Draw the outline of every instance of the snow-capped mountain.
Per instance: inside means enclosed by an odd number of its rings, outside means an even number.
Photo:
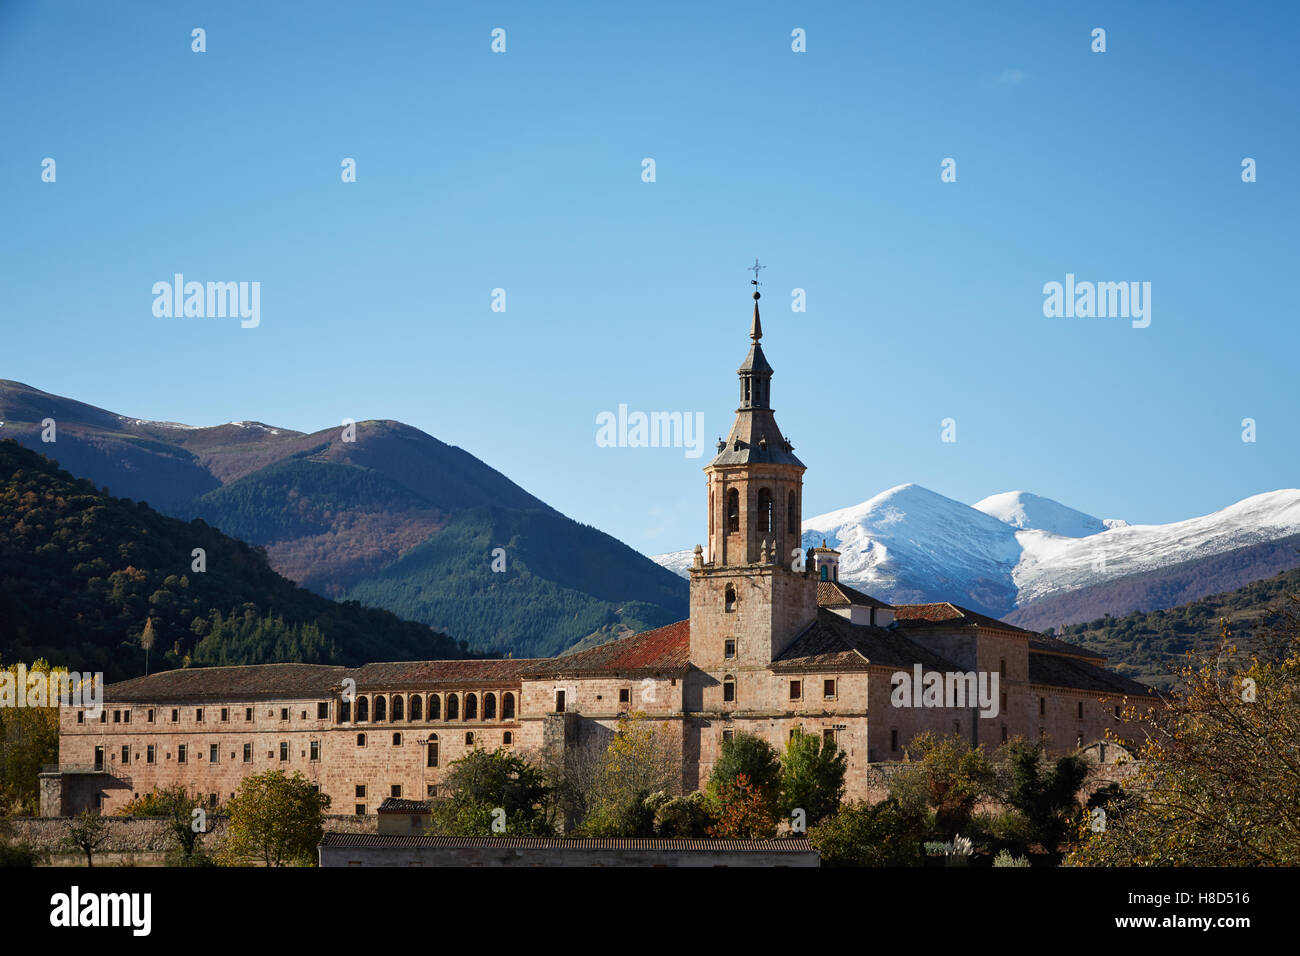
[[[880,598],[897,603],[950,600],[999,617],[1046,597],[1300,533],[1300,489],[1287,489],[1254,496],[1209,515],[1163,525],[1131,525],[1119,519],[1099,519],[1044,497],[1021,491],[993,495],[971,506],[913,484],[904,484],[884,492],[860,504],[807,519],[803,523],[803,547],[821,545],[822,539],[841,552],[840,579]],[[686,577],[693,553],[682,551],[652,557],[661,565]]]

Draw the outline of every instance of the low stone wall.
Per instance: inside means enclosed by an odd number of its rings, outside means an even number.
[[[95,852],[96,865],[154,865],[163,863],[167,852],[175,846],[168,821],[159,818],[106,816],[107,837]],[[85,865],[84,853],[67,849],[63,842],[69,831],[70,817],[16,817],[9,820],[9,840],[26,844],[49,855],[52,865]],[[330,815],[325,818],[325,830],[329,832],[378,833],[378,817],[374,814],[365,816]],[[208,818],[208,830],[201,843],[209,853],[217,853],[224,843],[229,822],[226,816],[214,815]]]

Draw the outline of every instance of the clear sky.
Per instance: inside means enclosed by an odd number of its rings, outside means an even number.
[[[617,409],[701,412],[710,441],[730,427],[751,310],[746,264],[763,261],[765,340],[778,419],[807,466],[805,515],[849,505],[908,481],[969,503],[1001,490],[1026,489],[1100,516],[1159,523],[1209,512],[1251,494],[1298,484],[1296,301],[1300,176],[1295,5],[1170,3],[177,3],[3,2],[0,20],[0,375],[131,416],[204,425],[250,419],[306,431],[366,418],[397,418],[468,450],[564,512],[650,553],[690,546],[705,537],[703,459],[675,449],[597,447],[596,415]],[[260,326],[244,329],[236,318],[156,318],[152,285],[181,272],[188,280],[261,282]],[[1044,317],[1044,283],[1081,280],[1151,282],[1151,320]],[[1258,182],[1242,183],[1242,158],[1256,160]],[[356,159],[357,182],[341,182],[342,159]],[[192,53],[192,28],[206,29],[206,53]],[[941,442],[942,419],[956,419],[956,443]],[[1256,419],[1257,442],[1242,442],[1242,419]],[[492,53],[492,29],[505,29],[506,53]],[[955,159],[957,182],[941,182],[941,162]],[[807,312],[792,312],[792,289],[805,289]],[[1091,52],[1095,27],[1106,29],[1106,53]],[[56,160],[56,182],[41,182],[44,158]],[[494,288],[506,289],[506,312],[491,311]],[[791,51],[794,29],[806,30],[806,53]],[[642,181],[643,158],[654,159],[656,182]]]

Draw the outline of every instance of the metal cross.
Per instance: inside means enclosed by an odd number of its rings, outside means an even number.
[[[759,270],[767,266],[760,265],[757,257],[753,266],[747,267],[747,271],[753,271],[755,275],[755,279],[751,280],[751,284],[757,286],[760,284],[758,280],[758,274]]]

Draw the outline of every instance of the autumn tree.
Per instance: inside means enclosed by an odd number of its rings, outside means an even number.
[[[316,860],[316,849],[323,834],[323,818],[331,800],[296,770],[291,778],[279,769],[245,777],[235,796],[226,805],[229,821],[227,840],[221,854],[221,862],[227,865],[243,865],[259,859],[265,866],[310,865]]]
[[[42,699],[41,705],[31,707],[30,697],[26,707],[0,706],[0,806],[30,815],[39,813],[39,775],[44,765],[58,763],[59,701]],[[53,668],[42,658],[26,669],[27,678],[38,674],[41,682],[55,688],[57,681],[49,681],[50,675],[66,674],[66,668]],[[16,693],[19,674],[15,663],[0,673],[0,682],[5,682]]]
[[[773,801],[768,793],[752,784],[748,775],[742,771],[735,775],[730,786],[719,788],[716,804],[717,822],[706,830],[708,835],[715,838],[739,839],[760,839],[773,837],[776,832],[776,822],[773,812]]]
[[[1066,864],[1085,866],[1300,866],[1300,766],[1296,759],[1296,743],[1300,735],[1300,606],[1293,597],[1282,620],[1248,656],[1237,648],[1229,622],[1223,621],[1220,642],[1214,652],[1193,658],[1179,672],[1182,690],[1149,717],[1150,731],[1139,752],[1139,771],[1123,784],[1123,799],[1112,794],[1099,806],[1106,814],[1090,818]],[[1130,719],[1140,716],[1130,708],[1124,716]]]
[[[712,769],[707,786],[708,795],[718,806],[728,801],[730,790],[738,786],[737,779],[741,774],[746,778],[747,786],[760,796],[768,814],[774,818],[778,811],[781,789],[781,764],[779,754],[768,742],[754,735],[742,732],[723,739],[719,756]]]
[[[582,832],[592,836],[653,836],[655,831],[655,812],[659,804],[680,793],[682,772],[680,741],[669,728],[636,713],[620,719],[613,737],[606,748],[594,778],[590,817],[583,823]],[[662,797],[649,803],[651,796]]]
[[[905,809],[912,810],[928,807],[935,811],[935,831],[942,839],[950,840],[969,826],[975,806],[981,797],[988,793],[994,778],[991,766],[982,750],[972,747],[956,735],[941,737],[928,731],[914,738],[908,748],[909,754],[920,758],[904,765],[891,780],[890,793]]]
[[[145,674],[148,675],[149,661],[149,653],[155,645],[156,639],[156,634],[152,616],[147,621],[140,638],[140,645],[145,652]]]

